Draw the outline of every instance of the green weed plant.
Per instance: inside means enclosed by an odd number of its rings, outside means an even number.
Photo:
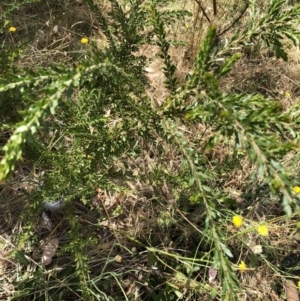
[[[86,58],[69,66],[62,66],[13,70],[13,64],[0,78],[0,106],[1,130],[11,129],[11,136],[1,150],[0,179],[3,183],[11,177],[21,160],[31,161],[34,167],[45,172],[43,177],[44,185],[36,188],[29,198],[30,204],[26,214],[32,213],[35,208],[42,209],[44,200],[54,201],[63,196],[66,204],[66,219],[69,225],[69,243],[61,249],[61,253],[71,254],[75,267],[63,275],[55,274],[46,281],[44,268],[40,267],[33,277],[19,281],[19,292],[14,298],[26,297],[41,300],[57,300],[65,295],[51,283],[55,278],[71,280],[66,285],[84,300],[131,300],[122,287],[121,275],[106,271],[97,276],[91,274],[86,249],[94,243],[92,234],[81,235],[83,228],[75,212],[74,201],[78,200],[88,207],[98,189],[119,192],[126,190],[125,185],[126,181],[150,183],[154,188],[166,182],[174,194],[173,213],[191,208],[201,217],[196,226],[201,237],[193,258],[169,251],[164,251],[135,237],[124,234],[132,243],[149,253],[149,262],[155,264],[163,271],[168,269],[195,294],[199,293],[223,300],[238,300],[240,289],[239,279],[232,260],[236,253],[228,247],[223,225],[232,219],[235,202],[222,185],[223,170],[217,160],[210,162],[206,154],[211,151],[230,146],[232,159],[237,163],[228,172],[246,158],[256,167],[258,177],[263,179],[289,219],[294,212],[300,216],[299,199],[291,189],[297,182],[281,163],[283,157],[299,147],[299,114],[296,106],[285,112],[277,99],[270,99],[258,94],[226,93],[219,86],[220,80],[228,74],[241,57],[243,45],[259,41],[274,48],[277,58],[287,59],[285,40],[299,45],[299,32],[293,28],[299,20],[300,6],[296,4],[287,10],[283,0],[272,0],[265,15],[259,15],[255,0],[249,1],[250,20],[245,28],[236,31],[232,38],[221,44],[216,43],[219,33],[214,26],[208,27],[206,36],[200,45],[191,70],[182,84],[176,77],[176,68],[169,51],[172,46],[166,30],[167,14],[159,8],[165,1],[153,0],[129,0],[130,13],[124,13],[124,7],[116,0],[110,0],[111,9],[107,15],[91,0],[86,0],[107,40],[107,46],[100,50],[89,36],[84,40],[87,51]],[[147,58],[136,53],[145,44],[158,45],[163,63],[164,85],[169,94],[160,106],[147,95],[148,82],[144,70],[148,63]],[[220,288],[190,278],[195,269],[211,265],[218,270]],[[151,292],[145,300],[176,300],[184,295],[181,288],[167,281],[161,293]],[[7,118],[3,105],[17,94],[22,110],[17,120]],[[138,162],[150,149],[154,154],[154,166],[145,168]],[[114,279],[120,288],[120,296],[113,298],[108,294],[109,279]],[[179,164],[171,169],[167,153],[171,148],[180,159]],[[200,245],[211,260],[209,264],[205,257],[195,258]],[[188,13],[175,11],[177,18],[183,17]],[[29,226],[30,237],[34,235]],[[170,13],[170,20],[175,14]]]

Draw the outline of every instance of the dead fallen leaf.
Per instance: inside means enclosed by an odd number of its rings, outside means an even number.
[[[289,280],[287,281],[286,281],[284,285],[286,294],[286,297],[287,301],[299,301],[299,297],[298,290],[293,281]]]
[[[255,254],[260,254],[264,251],[263,250],[261,245],[253,245],[255,246],[251,247],[252,252]]]
[[[110,241],[108,242],[102,243],[97,247],[100,247],[98,248],[102,250],[106,250],[110,248],[111,248],[112,244],[113,246],[114,241]]]
[[[209,276],[209,282],[212,282],[216,277],[218,272],[217,269],[210,267],[208,272]]]
[[[50,218],[49,217],[45,211],[43,211],[42,214],[41,219],[42,217],[42,223],[41,223],[43,227],[47,228],[50,232],[51,231],[53,227],[53,225]]]
[[[55,254],[59,244],[59,242],[58,238],[52,238],[44,247],[43,251],[42,260],[42,264],[47,265],[49,265],[52,261],[52,259]]]

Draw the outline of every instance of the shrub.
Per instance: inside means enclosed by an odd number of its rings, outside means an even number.
[[[225,173],[217,157],[214,161],[208,160],[208,154],[217,149],[230,147],[228,159],[235,163],[227,166],[229,172],[236,168],[243,168],[242,160],[249,160],[257,169],[257,176],[264,179],[289,219],[294,211],[299,214],[299,198],[292,193],[292,187],[297,184],[294,178],[281,163],[282,158],[297,147],[298,114],[285,112],[278,101],[257,95],[226,93],[219,87],[220,80],[229,73],[241,56],[235,49],[243,50],[243,45],[259,40],[274,48],[277,58],[287,59],[283,36],[297,45],[299,34],[293,26],[297,20],[300,10],[298,4],[287,10],[283,8],[285,1],[279,0],[272,1],[265,15],[257,16],[255,1],[250,2],[251,17],[247,27],[237,31],[233,37],[221,45],[217,44],[218,32],[213,25],[209,28],[196,56],[192,70],[181,85],[175,76],[176,68],[169,53],[172,43],[168,39],[165,27],[168,17],[159,8],[160,1],[130,1],[130,13],[124,13],[122,6],[115,0],[111,0],[111,11],[106,15],[90,0],[86,0],[107,40],[107,46],[100,50],[91,39],[84,40],[90,47],[85,59],[70,66],[57,66],[45,69],[39,68],[19,70],[15,75],[8,71],[0,80],[0,97],[17,94],[22,105],[22,120],[17,119],[10,137],[2,150],[3,156],[0,165],[0,178],[3,182],[11,176],[20,160],[31,157],[34,167],[46,172],[40,179],[44,184],[35,188],[29,198],[30,204],[24,215],[29,216],[43,208],[44,201],[54,201],[63,197],[66,207],[66,220],[70,229],[68,235],[68,244],[62,247],[61,253],[71,254],[76,267],[69,273],[75,277],[83,300],[97,298],[95,291],[100,290],[108,301],[108,296],[104,293],[108,278],[118,280],[119,275],[101,273],[101,277],[91,278],[88,262],[87,249],[96,242],[92,233],[86,233],[76,213],[75,200],[91,207],[91,200],[97,195],[97,191],[127,191],[126,182],[148,183],[156,189],[167,186],[175,201],[171,205],[173,212],[192,211],[197,217],[196,227],[202,238],[194,252],[194,258],[160,250],[127,234],[127,238],[150,253],[148,261],[178,270],[177,279],[189,279],[195,267],[208,266],[205,256],[196,259],[199,248],[208,254],[212,267],[217,269],[222,285],[220,292],[205,284],[198,289],[224,300],[238,300],[239,282],[230,259],[236,255],[228,246],[223,224],[230,220],[236,204],[221,183]],[[147,95],[147,79],[144,70],[148,63],[146,56],[137,55],[137,51],[147,42],[159,46],[165,78],[164,84],[170,93],[160,106]],[[166,209],[160,223],[167,227],[176,223]],[[169,286],[166,290],[170,300],[181,292],[179,287]],[[157,206],[161,208],[170,206],[155,189]],[[145,166],[142,161],[151,155],[155,158],[154,164]],[[10,126],[2,110],[3,130]],[[171,152],[179,160],[170,162],[169,157]],[[30,285],[26,284],[23,293],[29,295]],[[171,259],[176,258],[183,263],[178,267]],[[37,282],[43,274],[43,269],[38,271]],[[100,215],[105,215],[105,209],[98,207]],[[35,236],[30,226],[27,235]],[[181,11],[177,16],[184,17],[187,12]],[[155,299],[155,291],[150,295]]]

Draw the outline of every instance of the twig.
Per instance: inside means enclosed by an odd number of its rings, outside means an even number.
[[[206,18],[209,23],[211,23],[210,19],[209,18],[201,4],[199,0],[195,0],[198,5]]]
[[[238,17],[226,28],[221,31],[218,35],[219,37],[225,33],[229,30],[242,18],[246,11],[249,6],[249,2],[248,1],[245,7]]]
[[[213,0],[213,11],[215,17],[217,14],[217,1],[215,0]]]

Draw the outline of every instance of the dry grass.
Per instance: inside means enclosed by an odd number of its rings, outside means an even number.
[[[157,290],[161,289],[158,280],[167,281],[192,300],[193,294],[202,300],[208,300],[207,292],[203,287],[207,281],[204,273],[195,273],[191,282],[169,267],[160,275],[154,267],[149,267],[147,253],[142,251],[138,257],[134,237],[146,244],[156,243],[153,247],[170,253],[174,252],[193,258],[195,247],[201,239],[200,229],[204,219],[191,214],[172,212],[173,195],[163,183],[160,188],[160,201],[157,203],[157,192],[147,183],[122,183],[126,188],[124,192],[116,193],[98,190],[91,204],[83,206],[79,201],[76,207],[79,220],[87,232],[94,232],[96,242],[87,252],[91,259],[89,265],[94,276],[111,259],[121,255],[123,262],[113,261],[108,270],[124,275],[122,285],[127,295],[136,296],[133,300],[138,300],[149,289],[145,283],[153,279],[157,280]],[[256,245],[263,245],[262,257],[266,264],[259,264],[239,277],[242,290],[239,300],[284,300],[273,287],[283,281],[277,267],[286,255],[299,249],[299,236],[295,230],[295,219],[287,221],[277,203],[265,191],[263,179],[254,182],[253,177],[256,168],[244,159],[242,168],[232,169],[230,175],[224,175],[223,184],[238,202],[237,210],[244,210],[246,219],[250,228],[256,223],[268,219],[270,234],[265,240],[248,229],[239,234],[227,223],[228,243],[237,259],[254,263],[251,248]],[[94,18],[86,5],[81,1],[44,1],[18,9],[10,23],[18,29],[16,33],[5,37],[6,41],[12,45],[22,42],[23,37],[30,37],[31,41],[23,51],[19,64],[23,66],[47,66],[58,63],[71,64],[85,55],[86,50],[79,42],[82,36],[92,37],[98,44],[105,43]],[[299,72],[298,49],[291,48],[290,53],[290,61],[286,63],[269,57],[257,56],[251,59],[245,57],[238,62],[228,77],[223,79],[221,86],[224,91],[233,91],[241,93],[260,93],[268,97],[279,99],[284,107],[288,108],[296,102],[299,96]],[[0,187],[0,300],[8,300],[13,294],[15,289],[13,282],[20,280],[22,264],[10,255],[15,249],[14,234],[22,232],[22,213],[29,205],[28,196],[32,187],[28,180],[31,172],[20,168],[10,182]],[[173,34],[176,38],[189,42],[189,46],[171,49],[170,53],[177,68],[176,76],[182,81],[189,72],[199,44],[203,37],[208,23],[201,11],[194,1],[185,1],[184,6],[192,11],[193,17],[187,21],[190,25],[189,29],[179,24]],[[28,259],[30,263],[27,269],[38,270],[43,245],[49,237],[58,236],[61,240],[61,248],[69,242],[64,236],[68,228],[65,212],[51,216],[55,229],[50,232],[41,227],[41,221],[38,217],[32,230],[37,237],[37,243]],[[156,46],[146,46],[140,51],[152,61],[147,70],[150,85],[148,92],[155,105],[161,105],[168,96],[168,91],[163,87],[164,76],[161,70],[161,60],[155,57],[158,51]],[[208,7],[209,16],[219,26],[225,28],[232,12],[227,13],[228,2],[220,1],[220,15],[225,17],[213,18],[212,9],[203,1],[203,6]],[[206,154],[209,160],[218,160],[220,164],[225,162],[226,150],[216,148],[213,153]],[[131,165],[138,167],[145,166],[145,173],[157,158],[146,156]],[[175,150],[169,150],[167,168],[175,169],[180,160]],[[53,269],[63,267],[70,263],[70,258],[57,256]],[[120,293],[120,289],[114,283],[108,287],[108,294],[114,295]],[[216,279],[212,286],[220,287],[221,283]],[[168,256],[162,258],[168,267]],[[128,274],[128,267],[135,272]],[[106,217],[99,216],[104,210]],[[191,136],[195,133],[192,128]],[[54,30],[57,25],[58,31]]]
[[[23,66],[49,66],[49,64],[63,63],[68,64],[72,63],[75,58],[80,60],[81,55],[83,57],[86,51],[84,47],[80,47],[80,39],[85,36],[90,36],[98,30],[94,18],[87,5],[82,1],[43,1],[26,5],[15,11],[8,25],[16,27],[17,31],[12,34],[7,34],[6,43],[13,45],[21,45],[24,43],[28,44],[24,50],[19,63]],[[3,6],[3,11],[7,6]]]

